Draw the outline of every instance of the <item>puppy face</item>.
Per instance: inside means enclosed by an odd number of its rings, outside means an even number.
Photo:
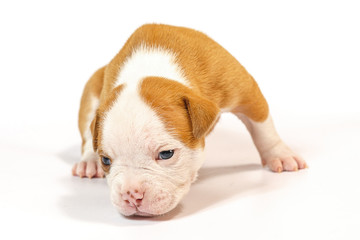
[[[214,104],[193,93],[186,87],[176,82],[166,79],[153,77],[144,79],[138,87],[127,86],[123,85],[114,89],[107,102],[98,111],[97,116],[93,123],[94,149],[98,152],[102,166],[107,175],[107,180],[111,190],[111,199],[114,206],[124,215],[141,215],[145,216],[160,215],[172,210],[188,191],[191,184],[197,177],[197,173],[203,162],[204,137],[212,127],[217,118],[219,110]]]

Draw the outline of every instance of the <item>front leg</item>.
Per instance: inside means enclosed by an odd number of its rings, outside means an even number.
[[[72,174],[75,176],[92,178],[97,177],[101,178],[104,177],[104,172],[99,162],[99,158],[98,154],[94,151],[92,141],[93,143],[93,139],[91,131],[91,123],[95,117],[99,102],[103,82],[105,67],[98,69],[94,74],[89,80],[85,86],[81,100],[80,108],[79,113],[79,128],[82,139],[82,156],[80,162],[75,164],[72,169]]]
[[[83,130],[81,127],[82,143],[82,154],[81,159],[79,163],[74,164],[72,171],[73,176],[85,177],[92,178],[104,178],[104,172],[99,162],[99,158],[98,153],[94,152],[93,145],[93,139],[91,131],[91,123],[93,118],[94,118],[98,103],[98,99],[94,97],[87,99],[90,101],[86,104],[90,104],[86,110],[86,113],[80,114],[80,118],[79,125],[83,126]]]
[[[241,119],[246,126],[260,155],[262,162],[262,164],[268,166],[271,170],[275,172],[290,171],[298,171],[296,170],[307,168],[306,162],[297,154],[292,151],[281,139],[277,133],[272,120],[270,113],[264,122],[257,122],[252,120],[244,114],[235,112],[234,114],[240,119]]]
[[[98,155],[94,152],[91,145],[91,141],[86,141],[83,147],[81,161],[73,165],[72,172],[73,176],[78,176],[82,178],[84,177],[93,178],[103,178],[104,176],[104,172],[100,164],[99,163],[99,159]]]

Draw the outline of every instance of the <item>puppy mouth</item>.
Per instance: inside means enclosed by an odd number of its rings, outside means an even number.
[[[149,212],[145,210],[145,212],[142,208],[141,210],[141,206],[136,206],[135,208],[135,212],[131,215],[135,216],[148,217],[155,217],[161,215],[163,214],[151,213],[150,212],[152,211]]]
[[[135,213],[132,215],[134,216],[149,217],[155,217],[156,215],[145,212],[140,211],[137,209]]]
[[[126,216],[132,217],[133,216],[144,217],[148,217],[148,218],[161,216],[165,215],[168,211],[153,211],[149,210],[149,211],[142,209],[141,210],[141,206],[135,206],[130,214],[126,214],[122,213]]]
[[[134,216],[147,217],[155,217],[159,215],[151,213],[150,213],[143,210],[140,210],[138,206],[134,206],[130,208],[132,209],[127,208],[128,211],[126,212],[124,212],[124,209],[116,205],[116,208],[117,206],[119,212],[124,215],[130,217]]]

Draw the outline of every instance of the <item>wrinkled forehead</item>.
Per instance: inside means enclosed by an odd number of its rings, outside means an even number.
[[[100,149],[113,157],[121,155],[127,155],[135,153],[133,152],[147,154],[161,147],[178,147],[181,143],[174,138],[166,129],[164,124],[154,110],[144,102],[136,92],[126,91],[127,90],[121,92],[118,96],[104,116],[102,127],[101,136],[102,141]]]

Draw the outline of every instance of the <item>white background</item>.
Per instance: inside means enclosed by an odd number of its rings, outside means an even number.
[[[360,179],[359,175],[360,159],[360,87],[360,8],[357,1],[184,1],[0,1],[0,154],[1,158],[0,181],[0,239],[248,239],[360,239]],[[80,157],[80,139],[77,128],[77,113],[82,89],[86,81],[96,69],[110,61],[133,31],[142,24],[152,22],[185,26],[201,30],[217,41],[233,54],[257,80],[270,105],[272,114],[279,132],[285,141],[306,159],[310,168],[296,173],[275,174],[261,168],[259,158],[243,125],[231,115],[224,115],[216,129],[207,140],[207,160],[190,192],[173,212],[158,218],[126,218],[118,214],[111,205],[105,180],[80,179],[71,176],[71,167]]]

